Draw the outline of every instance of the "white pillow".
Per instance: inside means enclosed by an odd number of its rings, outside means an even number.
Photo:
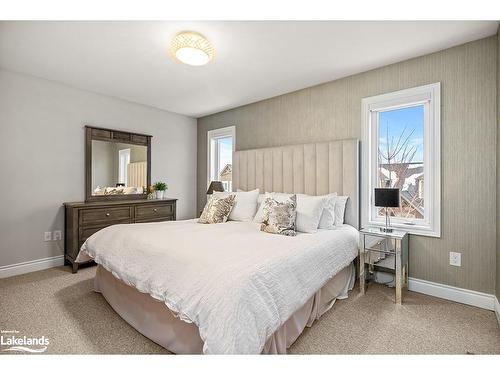
[[[296,230],[300,232],[313,233],[317,231],[323,210],[325,203],[325,196],[312,196],[301,194],[297,194],[296,225]],[[284,193],[266,193],[264,199],[271,197],[280,202],[286,201],[290,196],[290,194]],[[263,219],[263,204],[261,204],[254,218],[253,222],[261,223]]]
[[[333,193],[331,194],[325,195],[325,206],[322,213],[319,225],[319,229],[335,229],[335,205],[337,198],[337,193]]]
[[[297,209],[296,226],[296,230],[300,232],[311,233],[317,232],[322,214],[325,206],[326,196],[312,196],[301,194],[297,194]]]
[[[255,189],[255,190],[247,192],[242,191],[234,192],[214,192],[213,194],[216,196],[226,196],[230,194],[235,195],[235,203],[233,208],[230,213],[228,220],[237,221],[251,221],[254,217],[257,210],[257,201],[259,194],[259,189]]]
[[[257,203],[260,207],[260,205],[264,200],[265,195],[264,193],[260,193],[260,189],[254,189],[259,191],[258,200],[257,198]],[[237,192],[248,192],[246,191],[241,189],[237,189]]]
[[[264,207],[263,203],[266,198],[271,196],[270,193],[266,193],[264,194],[259,194],[258,200],[258,208],[256,213],[253,219],[253,222],[258,223],[262,223],[263,221],[264,211],[263,209]]]
[[[335,204],[335,225],[338,226],[344,224],[344,219],[346,203],[349,197],[347,196],[337,196]]]

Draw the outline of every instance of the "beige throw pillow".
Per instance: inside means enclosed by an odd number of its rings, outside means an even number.
[[[295,228],[297,199],[296,195],[292,195],[286,201],[279,201],[269,196],[263,203],[263,219],[260,230],[268,233],[279,234],[289,236],[295,236],[296,234]]]
[[[198,218],[198,223],[206,224],[221,223],[226,222],[235,203],[235,195],[230,195],[226,197],[222,197],[212,196],[205,206],[203,211],[199,219]]]

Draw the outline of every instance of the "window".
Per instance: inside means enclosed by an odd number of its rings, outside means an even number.
[[[235,126],[208,131],[208,143],[207,147],[208,151],[207,182],[207,188],[211,181],[222,181],[225,191],[232,191],[232,155],[234,150],[235,138]]]
[[[399,208],[389,208],[388,212],[391,218],[391,226],[409,231],[411,233],[439,237],[440,233],[440,83],[428,85],[362,99],[362,137],[363,141],[362,172],[362,225],[384,226],[385,220],[385,208],[378,208],[373,205],[374,198],[373,193],[375,187],[395,187],[400,189],[401,197],[401,204]]]
[[[128,165],[130,162],[130,149],[121,149],[123,150],[119,150],[119,173],[118,182],[121,184],[125,184],[122,186],[127,186],[128,178]]]

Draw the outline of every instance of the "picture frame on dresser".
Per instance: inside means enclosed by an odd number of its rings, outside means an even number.
[[[76,260],[79,251],[85,240],[98,231],[111,225],[153,222],[176,220],[176,209],[177,199],[172,198],[154,199],[148,199],[148,189],[151,184],[151,135],[123,131],[86,125],[85,130],[85,200],[80,202],[64,202],[65,232],[65,265],[71,265],[73,274],[77,272],[80,264]],[[134,169],[130,168],[134,163]]]

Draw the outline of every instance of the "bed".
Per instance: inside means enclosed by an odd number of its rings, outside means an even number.
[[[120,316],[145,336],[175,353],[239,354],[282,353],[296,340],[303,330],[331,308],[336,299],[345,298],[354,281],[353,261],[358,253],[358,140],[337,141],[234,152],[233,158],[233,189],[306,193],[312,195],[322,195],[334,191],[350,197],[346,207],[345,224],[333,230],[320,230],[316,233],[299,233],[295,238],[260,232],[258,224],[251,222],[229,222],[220,224],[202,225],[193,220],[157,223],[117,225],[106,228],[91,236],[82,247],[78,260],[93,258],[98,265],[94,288],[101,293]]]

